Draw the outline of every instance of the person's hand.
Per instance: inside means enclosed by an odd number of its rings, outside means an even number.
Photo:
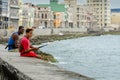
[[[38,48],[37,49],[36,47],[32,49],[36,51],[40,49]]]

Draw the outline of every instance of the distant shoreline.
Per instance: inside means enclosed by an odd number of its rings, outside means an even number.
[[[113,32],[104,32],[92,33],[78,34],[72,34],[58,35],[49,35],[41,36],[43,35],[37,36],[31,39],[31,41],[33,45],[37,45],[42,43],[51,42],[58,40],[64,40],[77,38],[91,36],[97,36],[110,34],[113,35],[120,35],[120,31],[117,31]]]
[[[36,45],[48,42],[52,42],[58,40],[64,40],[77,38],[91,36],[97,36],[110,34],[113,35],[120,35],[120,31],[112,31],[110,32],[101,32],[91,33],[77,34],[72,34],[58,35],[40,35],[36,36],[31,39],[31,43],[34,45]],[[0,44],[6,44],[8,40],[8,38],[3,38],[5,37],[1,38],[0,36]]]

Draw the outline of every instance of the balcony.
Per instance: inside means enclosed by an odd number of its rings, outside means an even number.
[[[10,5],[11,8],[15,8],[19,9],[20,7],[17,5]]]
[[[16,19],[20,18],[19,17],[19,13],[18,15],[19,12],[19,9],[10,9],[10,17]]]
[[[19,8],[19,0],[10,0],[10,7],[15,8]]]
[[[11,13],[10,18],[15,19],[19,19],[19,15],[17,14],[12,14]]]

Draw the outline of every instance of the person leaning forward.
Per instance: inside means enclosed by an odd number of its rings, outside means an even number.
[[[23,26],[19,26],[19,27],[18,31],[13,33],[9,39],[8,42],[8,44],[5,49],[9,48],[8,49],[8,51],[10,51],[18,48],[19,42],[19,36],[24,33],[24,27]]]

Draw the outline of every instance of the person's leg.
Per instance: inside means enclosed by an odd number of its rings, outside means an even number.
[[[37,55],[36,58],[41,59],[42,59],[42,56],[41,55]]]
[[[19,52],[19,50],[17,49],[14,49],[10,50],[7,51],[11,52]]]
[[[23,54],[21,54],[21,56],[26,57],[37,57],[37,54],[32,51],[31,52]]]

